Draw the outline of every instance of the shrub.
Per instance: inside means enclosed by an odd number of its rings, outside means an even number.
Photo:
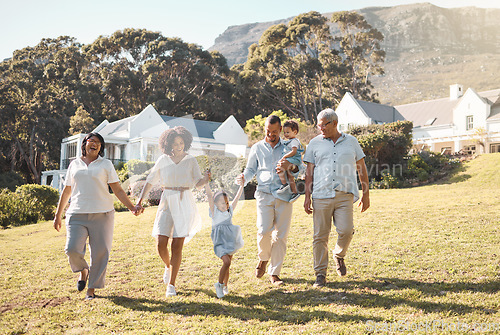
[[[117,200],[115,200],[113,204],[116,212],[121,212],[128,211],[128,209],[121,201]]]
[[[48,220],[53,218],[55,208],[56,208],[59,196],[58,191],[52,187],[37,185],[24,185],[17,188],[15,192],[5,189],[0,192],[0,226],[5,227],[10,225],[17,226],[36,223],[41,220]]]
[[[299,132],[297,137],[304,145],[308,143],[313,138],[319,134],[319,133],[315,126],[304,121],[299,118],[292,118],[288,117],[285,113],[280,110],[271,113],[270,115],[277,115],[280,119],[282,124],[288,120],[294,120],[298,122],[299,126]],[[264,138],[265,134],[265,123],[267,116],[258,115],[253,118],[247,120],[244,130],[248,136],[249,140],[249,146]]]
[[[31,211],[39,220],[49,220],[53,218],[55,210],[57,206],[59,198],[59,194],[58,190],[49,186],[43,185],[30,184],[26,184],[21,186],[17,188],[15,193],[26,202],[32,202],[33,204]]]
[[[223,188],[229,193],[231,197],[237,192],[238,186],[235,182],[237,176],[242,172],[246,165],[246,159],[244,158],[229,157],[223,156],[208,156],[205,155],[196,157],[201,170],[204,171],[209,168],[211,170],[212,178],[210,185],[213,190]]]
[[[134,175],[139,175],[143,174],[154,166],[155,162],[150,162],[135,159],[128,161],[124,166],[124,168],[128,171],[129,175],[129,176]]]
[[[0,174],[0,188],[7,188],[11,191],[15,191],[16,187],[17,187],[24,184],[25,182],[23,177],[17,173],[12,171],[8,172],[5,172]]]

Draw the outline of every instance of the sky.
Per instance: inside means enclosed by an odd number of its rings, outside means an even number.
[[[230,26],[258,22],[265,22],[292,17],[305,12],[314,11],[325,13],[376,6],[392,6],[422,2],[409,0],[352,0],[348,1],[328,0],[249,0],[245,1],[231,0],[98,0],[75,1],[67,0],[0,0],[2,11],[0,15],[0,60],[10,58],[15,50],[38,44],[42,38],[54,38],[65,35],[73,37],[79,42],[85,44],[91,43],[101,35],[110,36],[116,31],[128,28],[141,28],[159,32],[166,37],[179,37],[185,42],[197,44],[206,49],[213,45],[216,38]],[[451,8],[473,6],[483,8],[500,8],[500,0],[432,0],[428,2],[440,7]]]

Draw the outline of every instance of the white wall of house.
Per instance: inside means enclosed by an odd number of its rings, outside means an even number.
[[[232,114],[225,120],[213,134],[215,141],[226,144],[235,145],[246,146],[248,142],[248,137],[247,135]]]
[[[362,126],[371,124],[372,122],[371,118],[369,118],[354,98],[351,93],[347,92],[342,99],[338,106],[337,105],[336,113],[338,117],[338,127],[340,131],[344,131],[348,130],[351,126],[356,125],[360,125]]]
[[[470,134],[474,133],[475,129],[481,128],[486,129],[486,120],[490,113],[490,105],[483,100],[474,90],[469,88],[453,111],[453,124],[455,125],[457,134]],[[472,118],[472,128],[467,129],[467,122],[468,118]]]

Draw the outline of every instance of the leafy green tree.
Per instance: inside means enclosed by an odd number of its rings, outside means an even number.
[[[69,133],[71,134],[88,133],[92,131],[95,127],[94,119],[90,115],[83,107],[84,106],[79,106],[74,115],[70,117],[70,128]]]
[[[256,100],[261,106],[261,110],[274,110],[281,109],[293,116],[302,118],[306,121],[316,122],[316,116],[322,109],[337,105],[345,93],[352,90],[355,94],[369,101],[375,100],[375,95],[370,95],[372,87],[368,77],[372,73],[383,73],[379,65],[384,59],[378,42],[383,36],[367,23],[362,16],[350,15],[334,16],[333,21],[340,26],[341,35],[335,36],[331,33],[327,18],[315,11],[296,16],[287,24],[278,24],[267,29],[258,42],[250,47],[248,59],[240,73],[238,82],[242,87],[237,91],[258,92],[260,96]],[[360,76],[366,79],[360,82]]]
[[[73,114],[76,109],[76,103],[80,96],[80,92],[85,90],[82,85],[80,75],[82,71],[84,60],[80,52],[80,45],[72,38],[65,36],[55,39],[44,39],[36,46],[16,51],[11,59],[0,64],[0,118],[3,125],[1,131],[1,138],[8,143],[8,147],[1,149],[7,151],[12,166],[25,174],[28,180],[39,184],[42,168],[55,168],[60,154],[60,141],[66,135],[69,124],[69,116]]]
[[[103,96],[103,105],[102,116],[111,121],[123,118],[142,110],[146,105],[151,104],[161,113],[176,116],[191,114],[196,118],[217,120],[224,119],[231,111],[231,102],[232,88],[227,79],[229,71],[225,58],[218,52],[208,52],[193,44],[188,44],[177,38],[166,38],[159,33],[140,29],[126,29],[109,36],[102,36],[84,48],[86,56],[90,61],[89,76],[101,89]]]
[[[380,49],[380,43],[384,38],[381,32],[374,28],[366,21],[362,15],[354,11],[335,12],[332,16],[331,21],[337,24],[340,30],[340,35],[334,37],[335,41],[339,43],[340,49],[340,54],[343,55],[343,63],[344,67],[347,71],[345,84],[356,99],[360,98],[367,101],[376,101],[375,95],[370,93],[373,87],[369,79],[369,75],[382,75],[384,71],[381,65],[385,59],[385,51]]]

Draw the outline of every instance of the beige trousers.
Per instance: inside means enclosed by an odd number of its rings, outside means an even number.
[[[331,229],[332,219],[338,235],[337,242],[333,253],[334,257],[340,258],[344,258],[354,233],[353,218],[353,194],[344,192],[336,191],[335,197],[326,199],[313,199],[313,219],[314,227],[313,246],[314,268],[316,276],[320,274],[326,276],[328,264],[328,241]]]
[[[268,275],[279,275],[283,264],[286,252],[286,244],[291,222],[293,204],[275,198],[272,194],[256,191],[255,196],[257,204],[257,236],[258,256],[260,261],[269,261]]]
[[[103,288],[105,284],[105,276],[112,243],[114,223],[114,210],[106,213],[84,214],[69,214],[66,218],[67,237],[65,251],[68,257],[71,268],[73,272],[79,272],[85,269],[89,269],[88,288]],[[89,239],[90,259],[90,268],[84,257],[86,249],[86,244],[87,238]]]

